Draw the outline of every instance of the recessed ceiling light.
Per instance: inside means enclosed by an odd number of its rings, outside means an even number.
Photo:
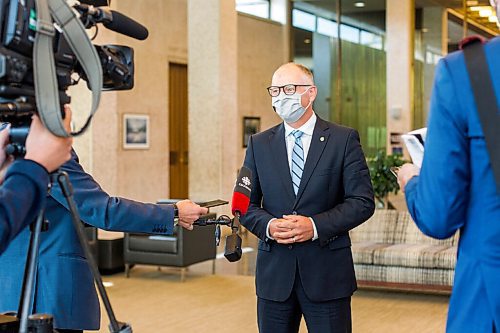
[[[354,6],[360,8],[365,7],[365,2],[361,1],[357,2],[356,3],[355,1]]]
[[[489,9],[484,9],[479,11],[479,16],[482,17],[488,17],[492,15],[493,14],[492,10],[488,8]]]
[[[492,8],[489,6],[474,6],[469,9],[472,11],[477,11],[486,10]]]

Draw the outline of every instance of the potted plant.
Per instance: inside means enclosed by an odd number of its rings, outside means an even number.
[[[388,208],[388,202],[387,197],[389,193],[398,194],[399,186],[397,182],[397,178],[392,173],[390,169],[392,167],[397,167],[401,166],[406,162],[401,154],[386,155],[385,151],[379,150],[375,156],[367,159],[368,164],[375,196],[378,202],[377,206],[380,208]]]

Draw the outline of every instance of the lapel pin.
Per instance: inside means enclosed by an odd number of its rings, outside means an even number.
[[[320,141],[322,142],[326,139],[323,137],[324,136],[320,137]]]

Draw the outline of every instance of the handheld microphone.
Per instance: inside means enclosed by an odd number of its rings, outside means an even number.
[[[238,233],[240,225],[240,217],[246,213],[250,203],[250,197],[252,186],[252,174],[251,170],[243,166],[240,170],[234,189],[232,201],[232,213],[234,216],[233,223],[231,224],[232,234],[226,237],[226,243],[224,255],[228,261],[233,262],[240,260],[242,255],[242,250],[241,245],[242,241]]]
[[[84,4],[80,4],[75,6],[76,9],[84,15],[90,16],[93,21],[97,23],[102,23],[106,28],[124,35],[140,40],[144,40],[147,38],[149,33],[146,27],[129,17],[116,11],[105,8],[91,6]]]

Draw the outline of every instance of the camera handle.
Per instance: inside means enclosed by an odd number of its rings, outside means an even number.
[[[52,18],[64,32],[67,42],[77,58],[85,73],[92,93],[91,111],[83,127],[76,132],[71,132],[72,136],[80,135],[87,129],[93,116],[98,108],[103,84],[103,77],[101,63],[97,51],[90,41],[81,22],[76,16],[65,0],[35,0],[37,17],[35,41],[33,51],[33,60],[36,104],[38,105],[39,115],[43,123],[53,134],[63,137],[69,136],[63,125],[58,90],[58,85],[54,60],[53,41],[55,33]]]
[[[62,192],[66,199],[68,206],[76,232],[93,276],[110,321],[109,328],[111,333],[132,333],[132,329],[130,325],[125,323],[119,322],[116,319],[95,260],[87,243],[84,228],[77,207],[73,198],[73,190],[67,173],[63,171],[57,171],[51,175],[51,184],[56,182],[60,185]],[[44,224],[44,217],[45,207],[43,207],[40,212],[32,229],[28,253],[23,280],[20,302],[18,312],[18,317],[20,321],[20,326],[19,333],[28,333],[28,318],[32,303],[34,291],[34,284],[38,262],[40,241],[40,237]]]

